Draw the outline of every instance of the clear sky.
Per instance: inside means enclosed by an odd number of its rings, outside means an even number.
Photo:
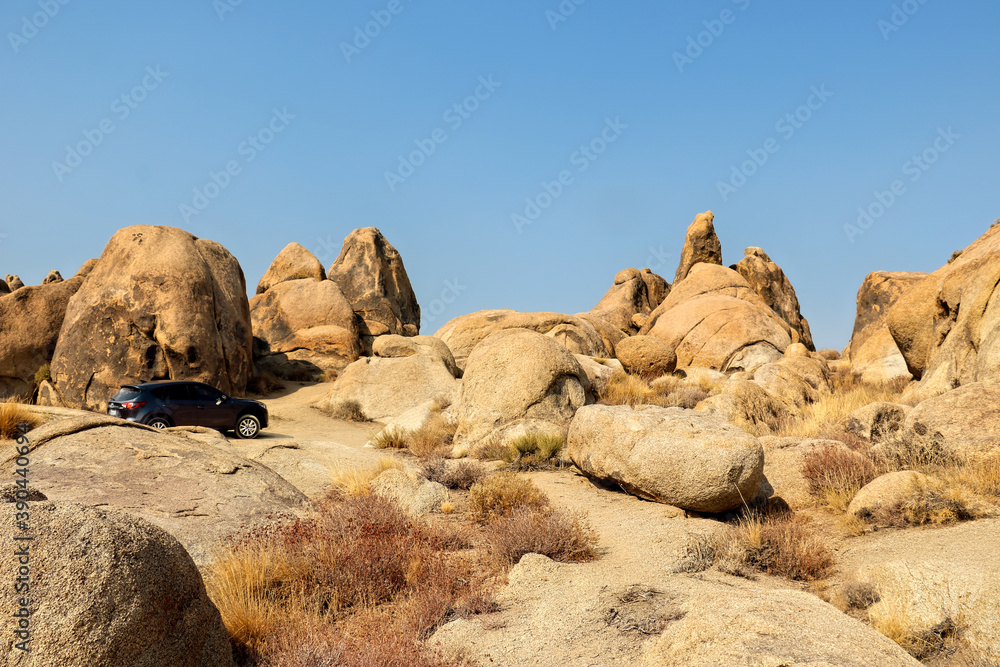
[[[330,265],[350,229],[377,225],[400,251],[423,311],[422,333],[432,333],[451,316],[494,307],[574,313],[593,307],[622,268],[648,266],[672,281],[686,227],[700,211],[713,209],[726,263],[736,263],[749,245],[762,246],[790,277],[819,347],[843,348],[851,334],[857,289],[869,270],[931,271],[981,234],[1000,213],[1000,4],[993,0],[845,0],[837,2],[722,0],[691,2],[584,0],[376,0],[331,2],[7,0],[0,9],[0,77],[0,270],[36,284],[54,267],[69,277],[121,227],[137,223],[174,225],[222,243],[241,261],[251,293],[276,252],[297,240]]]

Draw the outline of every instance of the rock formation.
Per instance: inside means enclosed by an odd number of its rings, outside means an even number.
[[[328,277],[338,285],[360,318],[361,331],[363,336],[376,336],[388,333],[412,336],[419,333],[420,309],[406,273],[401,256],[376,227],[355,229],[345,240],[340,254],[328,270]]]
[[[322,264],[313,254],[298,243],[292,242],[279,252],[258,284],[256,290],[256,294],[261,294],[281,282],[308,278],[321,281],[326,279],[326,273]]]
[[[698,215],[688,228],[687,231],[679,265],[675,275],[674,285],[686,278],[692,267],[698,263],[704,263],[722,265],[721,243],[714,229],[714,214],[710,210]]]
[[[876,271],[867,275],[857,293],[857,312],[853,331],[847,354],[853,370],[861,374],[863,380],[873,382],[886,381],[901,377],[912,377],[906,363],[887,326],[887,318],[889,310],[906,290],[925,279],[929,274]]]
[[[752,288],[776,314],[790,325],[793,343],[801,342],[810,350],[815,350],[808,323],[801,315],[798,299],[792,286],[782,270],[760,247],[748,247],[742,260],[731,268],[739,272]]]
[[[66,406],[101,409],[122,383],[163,379],[189,379],[207,382],[227,393],[242,392],[251,373],[251,328],[244,276],[236,259],[217,242],[198,238],[179,228],[140,225],[120,229],[110,240],[100,258],[69,303],[52,360],[51,371],[57,401]]]

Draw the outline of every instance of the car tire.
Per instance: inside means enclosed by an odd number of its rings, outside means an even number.
[[[145,424],[154,428],[158,430],[162,430],[166,428],[170,427],[170,423],[166,418],[160,417],[154,417]]]
[[[244,414],[239,417],[234,430],[238,438],[245,439],[252,439],[257,437],[260,432],[260,422],[258,418],[251,414]]]

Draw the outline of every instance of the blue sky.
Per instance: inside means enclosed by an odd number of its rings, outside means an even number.
[[[700,211],[713,209],[727,265],[738,261],[748,245],[762,246],[790,277],[819,347],[843,348],[851,334],[857,288],[869,270],[932,271],[981,234],[999,214],[1000,5],[994,1],[847,0],[837,3],[749,0],[687,2],[382,0],[333,3],[189,0],[173,3],[61,0],[9,0],[0,11],[0,69],[5,96],[0,109],[0,270],[36,284],[54,267],[67,276],[100,251],[117,228],[137,223],[174,225],[222,243],[241,261],[251,291],[275,254],[291,240],[301,243],[330,265],[350,229],[377,225],[401,252],[423,311],[422,333],[432,333],[450,317],[495,306],[574,313],[592,308],[622,268],[649,266],[672,281],[686,227]]]

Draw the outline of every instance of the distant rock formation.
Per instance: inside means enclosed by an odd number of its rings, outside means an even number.
[[[666,280],[646,268],[641,271],[634,268],[629,268],[621,271],[615,276],[614,283],[597,305],[589,311],[589,315],[603,320],[616,329],[627,331],[636,328],[633,321],[636,315],[648,316],[662,301],[669,294],[670,286]]]
[[[907,365],[886,324],[889,310],[904,292],[927,277],[927,273],[915,273],[876,271],[867,275],[857,293],[857,309],[853,332],[847,351],[852,370],[860,374],[865,381],[874,382],[886,381],[901,377],[912,377]]]
[[[801,315],[798,300],[794,289],[782,270],[760,247],[748,247],[742,260],[731,268],[739,272],[749,284],[773,311],[790,325],[793,342],[801,342],[810,350],[815,350],[808,323]]]
[[[287,245],[275,258],[256,287],[256,294],[261,294],[281,282],[308,278],[321,281],[326,279],[326,273],[322,264],[313,254],[298,243],[292,242]]]
[[[419,334],[420,309],[406,273],[401,256],[376,227],[369,227],[353,230],[345,240],[340,254],[328,271],[328,278],[337,283],[359,317],[362,335],[372,337],[388,333],[412,336]]]
[[[714,229],[714,215],[712,211],[707,211],[698,215],[688,228],[687,231],[679,265],[675,275],[674,285],[686,278],[693,266],[698,263],[704,263],[722,265],[722,258],[721,243]]]

